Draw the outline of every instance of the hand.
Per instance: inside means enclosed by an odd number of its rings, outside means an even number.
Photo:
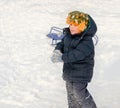
[[[52,62],[54,63],[58,62],[62,62],[62,54],[59,50],[55,50],[54,49],[53,54],[51,58]]]

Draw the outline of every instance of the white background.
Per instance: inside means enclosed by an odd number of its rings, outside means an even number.
[[[55,64],[51,62],[50,57],[51,57],[54,46],[51,46],[51,40],[46,35],[49,31],[52,26],[62,27],[67,27],[65,20],[67,15],[69,11],[77,10],[82,11],[88,13],[93,17],[97,24],[98,28],[97,34],[99,38],[99,42],[95,49],[96,53],[95,58],[95,63],[94,74],[92,82],[89,84],[88,88],[95,100],[98,108],[120,108],[120,71],[120,13],[119,0],[57,0],[0,0],[0,108],[67,108],[67,99],[66,94],[65,83],[62,78],[62,63]]]

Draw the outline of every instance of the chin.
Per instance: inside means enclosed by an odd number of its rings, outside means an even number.
[[[78,34],[76,33],[70,33],[73,35]]]
[[[77,34],[75,32],[71,32],[72,35]]]

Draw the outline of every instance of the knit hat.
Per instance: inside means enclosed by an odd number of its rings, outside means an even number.
[[[67,24],[72,24],[76,26],[78,25],[82,28],[83,32],[88,26],[89,24],[89,18],[88,14],[82,12],[76,11],[75,11],[68,13],[68,15],[66,21]]]

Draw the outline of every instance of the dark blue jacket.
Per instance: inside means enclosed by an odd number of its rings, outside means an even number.
[[[62,58],[64,62],[63,71],[63,78],[65,81],[78,82],[90,82],[93,75],[94,61],[94,46],[92,38],[95,34],[97,30],[96,24],[95,23],[91,17],[89,15],[90,21],[88,28],[82,33],[81,34],[71,35],[70,32],[69,28],[67,28],[64,30],[65,36],[61,42],[57,44],[56,49],[60,50],[63,54]]]

